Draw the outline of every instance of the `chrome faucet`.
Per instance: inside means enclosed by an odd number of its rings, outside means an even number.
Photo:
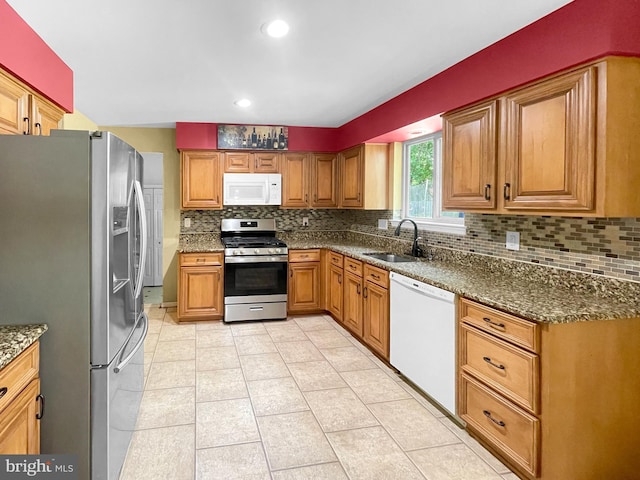
[[[410,219],[406,218],[401,220],[396,228],[395,232],[395,236],[399,236],[400,234],[401,225],[405,222],[411,222],[414,227],[414,237],[412,246],[411,255],[415,257],[419,257],[423,256],[423,251],[418,244],[418,239],[422,238],[418,236],[418,228],[416,222]]]

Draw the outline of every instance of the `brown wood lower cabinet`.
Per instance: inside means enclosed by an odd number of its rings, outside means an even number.
[[[178,301],[178,319],[182,321],[201,320],[213,320],[222,318],[224,306],[223,299],[223,253],[180,253],[179,258]]]
[[[523,478],[551,480],[579,479],[587,480],[639,478],[640,458],[637,453],[640,416],[635,414],[640,394],[640,319],[608,320],[556,324],[531,322],[462,298],[459,303],[458,354],[458,394],[457,413],[467,424],[467,430],[501,458]]]
[[[387,271],[352,258],[331,251],[325,256],[327,263],[325,269],[326,309],[335,320],[342,324],[375,353],[387,361],[389,357],[389,293],[388,289],[389,277]]]
[[[294,314],[299,313],[309,313],[321,311],[321,276],[320,249],[313,249],[311,250],[289,250],[289,259],[288,306],[288,313]]]
[[[0,399],[0,454],[40,454],[40,421],[37,417],[41,406],[39,402],[40,384],[38,375],[39,371],[39,342],[35,342],[23,352],[0,372],[0,389],[5,392]]]

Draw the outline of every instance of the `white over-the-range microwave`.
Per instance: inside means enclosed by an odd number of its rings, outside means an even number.
[[[223,176],[223,205],[281,205],[282,199],[282,178],[280,174],[238,173],[225,173]]]

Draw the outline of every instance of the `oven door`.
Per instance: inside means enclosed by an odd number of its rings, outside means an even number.
[[[287,294],[287,274],[288,268],[287,255],[275,255],[271,256],[225,257],[224,290],[225,304],[247,303],[254,302],[286,302]]]

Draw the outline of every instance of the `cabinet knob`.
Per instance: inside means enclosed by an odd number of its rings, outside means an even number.
[[[37,135],[42,135],[42,128],[40,123],[38,122],[34,124],[34,127],[38,129],[38,131]]]
[[[368,288],[366,287],[364,287],[363,293],[363,297],[366,299],[368,296],[367,292]]]
[[[30,125],[30,121],[29,117],[24,117],[22,122],[26,122],[26,130],[23,130],[23,134],[25,135],[29,135],[31,134]]]

